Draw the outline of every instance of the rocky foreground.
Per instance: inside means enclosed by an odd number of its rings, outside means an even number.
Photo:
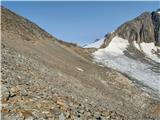
[[[119,120],[136,119],[137,117],[141,117],[138,119],[151,120],[158,120],[159,116],[159,110],[160,112],[159,106],[156,101],[149,104],[153,104],[151,112],[152,116],[140,110],[138,111],[144,115],[142,116],[137,116],[134,114],[131,116],[126,116],[125,114],[119,113],[115,110],[110,109],[108,104],[106,104],[107,101],[102,102],[101,100],[98,101],[93,98],[84,98],[84,96],[76,97],[78,96],[71,93],[76,91],[70,91],[73,86],[67,82],[73,78],[69,78],[66,81],[66,76],[55,70],[51,68],[47,67],[42,64],[40,64],[34,60],[29,58],[24,57],[24,56],[19,54],[15,51],[7,48],[3,45],[2,52],[2,95],[2,119],[5,120],[68,120]],[[145,99],[141,97],[136,96],[135,100],[137,101],[136,106],[146,107],[147,104],[143,103]],[[50,81],[46,81],[50,79],[51,76],[54,80],[54,84]],[[67,83],[68,85],[66,91],[63,91]],[[124,104],[120,100],[118,104]],[[144,104],[146,106],[140,106]],[[76,87],[79,89],[79,86]]]
[[[2,97],[3,95],[2,102],[2,119],[7,120],[64,120],[69,119],[77,120],[81,119],[100,120],[104,119],[107,120],[115,119],[118,120],[122,120],[125,118],[123,115],[119,114],[115,111],[109,110],[103,106],[94,103],[94,102],[87,99],[77,99],[77,97],[70,95],[69,92],[62,93],[66,91],[59,91],[63,89],[63,85],[66,84],[64,80],[61,80],[60,75],[56,75],[58,71],[54,71],[52,68],[48,68],[45,66],[29,58],[25,58],[25,57],[17,53],[13,50],[8,49],[3,46],[2,53]],[[44,79],[49,79],[49,77],[53,77],[55,83],[56,81],[56,86],[52,86],[51,81],[47,81]],[[67,87],[72,87],[71,85]]]

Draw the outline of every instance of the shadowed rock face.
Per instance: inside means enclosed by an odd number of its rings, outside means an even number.
[[[154,27],[155,37],[156,45],[159,46],[160,46],[160,13],[154,12],[152,12],[152,18]]]
[[[135,41],[135,39],[138,43],[143,42],[153,42],[154,40],[154,28],[152,23],[151,14],[147,12],[144,13],[138,17],[136,18],[132,21],[126,23],[121,26],[117,29],[117,35],[118,35],[123,38],[126,39],[128,39],[130,41]]]
[[[141,14],[141,15],[134,19],[123,24],[114,32],[108,36],[107,36],[105,41],[104,44],[102,44],[101,48],[103,48],[107,46],[112,39],[113,37],[118,36],[129,40],[129,42],[136,41],[138,43],[144,42],[146,43],[155,42],[155,45],[160,46],[160,33],[159,29],[160,25],[160,14],[156,12],[151,12],[153,13],[147,12],[145,12]]]

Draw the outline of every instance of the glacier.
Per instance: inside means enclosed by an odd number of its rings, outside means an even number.
[[[106,48],[100,49],[93,53],[93,57],[94,61],[102,64],[106,66],[114,69],[120,72],[125,74],[130,77],[134,79],[136,79],[137,82],[142,84],[144,87],[145,85],[144,89],[146,89],[146,87],[152,89],[156,95],[160,98],[160,67],[158,68],[159,70],[158,72],[154,72],[152,69],[153,66],[144,62],[137,60],[136,60],[125,55],[124,52],[127,48],[129,45],[129,44],[128,40],[123,39],[117,36],[115,37],[114,37],[110,43]],[[144,52],[145,55],[154,61],[159,65],[160,59],[153,54],[152,55],[152,50],[157,48],[152,44],[154,43],[142,43],[139,47],[137,43],[134,43],[135,47],[139,50]]]

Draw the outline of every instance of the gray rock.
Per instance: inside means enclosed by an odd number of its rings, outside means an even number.
[[[12,115],[9,116],[7,114],[6,116],[2,116],[2,120],[25,120],[18,115],[19,114],[15,115],[16,114]]]
[[[34,117],[32,116],[27,117],[29,118],[25,118],[25,120],[34,120]]]
[[[59,120],[65,120],[66,118],[64,114],[62,112],[59,116]]]
[[[23,96],[27,96],[28,94],[27,90],[25,88],[21,88],[20,91],[20,95]]]
[[[9,98],[10,94],[8,88],[7,88],[3,85],[1,89],[2,91],[2,99],[8,100],[7,99]]]
[[[18,92],[19,91],[17,87],[13,86],[10,90],[10,95],[11,97],[16,96],[16,95]]]

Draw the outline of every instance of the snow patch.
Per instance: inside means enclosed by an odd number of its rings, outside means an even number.
[[[111,52],[109,53],[114,53],[115,57],[116,56],[124,53],[122,52],[127,49],[126,48],[129,44],[128,45],[128,40],[123,39],[118,37],[114,37],[111,42],[111,44],[108,44],[110,45],[106,48],[98,50],[100,51],[100,54],[103,54],[104,50],[108,52],[108,53]]]
[[[160,63],[160,59],[158,57],[155,53],[157,51],[158,51],[159,48],[155,46],[154,42],[150,43],[144,43],[144,42],[139,44],[139,45],[135,42],[134,41],[134,46],[139,50],[143,52],[147,57],[159,63]]]
[[[76,67],[77,70],[83,72],[84,70],[78,67]]]
[[[84,48],[100,48],[100,47],[103,43],[105,39],[106,38],[103,38],[99,40],[88,45],[84,46]]]
[[[136,79],[141,83],[144,85],[148,86],[154,90],[156,94],[159,94],[160,96],[160,73],[156,72],[153,72],[151,69],[154,67],[149,64],[145,63],[143,63],[140,61],[125,56],[123,52],[125,51],[128,46],[129,45],[128,40],[126,40],[116,36],[117,37],[114,37],[108,47],[104,48],[105,49],[100,49],[93,53],[95,63],[96,62],[98,62],[103,64],[109,67],[119,71],[126,74],[131,77]],[[141,45],[142,49],[148,56],[153,57],[150,52],[152,50],[153,46],[152,44],[148,44],[145,47],[146,43]],[[138,49],[137,45],[136,46]]]

